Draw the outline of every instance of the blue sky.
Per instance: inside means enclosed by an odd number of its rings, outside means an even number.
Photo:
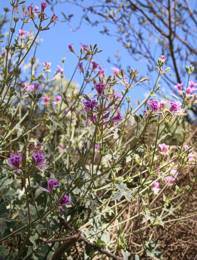
[[[69,43],[72,43],[76,49],[79,49],[81,43],[86,44],[97,44],[99,48],[103,51],[95,57],[95,61],[99,63],[103,67],[107,74],[110,74],[113,66],[107,62],[107,58],[109,57],[113,60],[114,55],[119,54],[121,59],[122,68],[126,68],[129,64],[133,68],[137,70],[141,76],[147,76],[145,67],[142,60],[136,62],[127,52],[122,46],[122,45],[115,40],[115,38],[109,37],[100,33],[98,27],[92,27],[84,23],[78,30],[73,30],[77,27],[81,13],[80,9],[73,5],[62,4],[55,7],[55,14],[59,17],[59,21],[50,30],[42,32],[40,37],[43,39],[42,43],[38,46],[37,56],[41,62],[48,61],[53,64],[52,69],[56,70],[55,69],[57,65],[61,63],[62,58],[65,58],[65,63],[64,67],[65,73],[65,77],[69,79],[73,71],[77,61],[75,57],[69,52],[67,47]],[[144,98],[145,93],[147,93],[147,89],[146,86],[139,86],[133,89],[131,93],[131,98],[133,101],[133,105],[138,100]],[[74,15],[74,19],[71,24],[61,22],[62,18],[61,13],[63,11],[68,14],[73,13]],[[0,11],[3,7],[8,6],[9,1],[5,0],[0,1]],[[40,6],[41,1],[31,1],[27,0],[26,3]],[[74,81],[80,83],[80,77],[76,75]],[[155,79],[156,72],[148,76]],[[50,14],[50,10],[46,11]],[[90,0],[86,0],[87,2]]]

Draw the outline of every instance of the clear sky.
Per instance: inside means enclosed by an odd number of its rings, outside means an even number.
[[[58,64],[61,64],[61,59],[65,57],[66,61],[64,67],[65,72],[65,76],[68,80],[71,75],[76,64],[76,60],[73,55],[69,52],[67,47],[69,43],[73,44],[74,48],[79,49],[81,43],[86,44],[97,44],[102,51],[102,53],[98,54],[94,61],[98,62],[103,68],[109,75],[113,66],[106,61],[110,57],[113,61],[116,54],[120,55],[121,59],[122,68],[126,68],[129,64],[133,68],[138,70],[139,74],[142,76],[148,76],[151,78],[155,78],[156,72],[150,75],[145,75],[146,73],[145,67],[142,60],[135,61],[127,52],[122,46],[122,45],[115,40],[115,38],[109,37],[100,33],[98,27],[92,27],[84,23],[78,30],[74,30],[77,26],[79,21],[79,17],[81,17],[81,13],[80,9],[73,5],[61,4],[55,7],[55,12],[59,19],[55,26],[54,26],[48,31],[42,32],[41,37],[43,41],[38,48],[37,56],[41,62],[48,61],[53,64],[52,69],[56,70],[55,69]],[[131,98],[134,103],[138,100],[144,98],[145,93],[147,93],[147,86],[139,86],[131,92]],[[63,11],[68,14],[72,13],[74,14],[74,18],[70,24],[61,22],[62,18],[61,12]],[[2,10],[2,7],[9,6],[9,0],[0,0],[0,10]],[[26,3],[40,6],[41,0],[31,1],[27,0]],[[80,82],[80,77],[76,76],[74,80],[76,82]],[[49,9],[47,13],[50,13]]]

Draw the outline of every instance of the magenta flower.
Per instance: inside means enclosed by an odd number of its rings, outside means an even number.
[[[47,7],[47,3],[46,2],[42,2],[41,5],[41,12],[44,12]]]
[[[45,168],[46,167],[46,163],[45,154],[42,150],[37,150],[35,151],[34,151],[32,155],[32,159],[36,167],[41,170]]]
[[[54,103],[55,105],[60,103],[62,100],[62,96],[60,95],[56,95],[54,98]]]
[[[98,95],[102,95],[104,93],[105,85],[106,84],[101,83],[97,83],[95,86],[96,92],[97,90]]]
[[[194,81],[189,81],[189,84],[186,90],[186,94],[188,95],[192,94],[192,91],[193,93],[196,89],[197,83],[193,82]]]
[[[23,39],[27,36],[28,32],[22,29],[19,29],[19,36],[22,40]]]
[[[122,116],[121,116],[120,112],[118,112],[113,116],[112,121],[115,123],[117,123],[121,121],[122,120]]]
[[[101,146],[101,144],[96,143],[95,146],[95,150],[98,151],[100,150]]]
[[[92,66],[92,69],[95,70],[99,67],[98,63],[97,63],[94,61],[91,62]]]
[[[54,178],[50,178],[47,183],[47,189],[50,194],[55,188],[59,187],[59,185],[60,185],[58,180]]]
[[[94,100],[88,100],[84,101],[84,107],[87,112],[92,110],[97,106],[97,102]]]
[[[175,184],[177,177],[179,173],[178,173],[177,169],[171,169],[170,174],[171,175],[169,175],[165,177],[164,176],[164,181],[167,186],[171,186]]]
[[[156,194],[160,191],[160,185],[159,181],[154,181],[151,186],[152,191]]]
[[[7,161],[8,161],[8,165],[13,169],[17,170],[17,172],[20,168],[21,167],[23,158],[21,153],[17,152],[15,153],[11,153]]]
[[[196,88],[197,84],[197,83],[193,81],[189,81],[189,87],[192,88]]]
[[[157,145],[159,146],[159,150],[162,155],[168,155],[169,153],[169,145],[167,145],[164,143]]]
[[[176,180],[177,179],[173,176],[166,176],[165,178],[164,176],[164,181],[167,186],[171,186],[174,185],[174,184]]]
[[[50,97],[46,95],[44,96],[42,96],[42,102],[45,106],[49,105],[50,99]]]
[[[182,91],[183,89],[183,83],[177,83],[175,86],[178,91]]]
[[[160,107],[160,105],[158,101],[156,100],[150,99],[147,103],[149,107],[150,107],[152,111],[158,111]]]
[[[65,206],[71,203],[71,199],[69,195],[65,194],[59,199],[60,208],[63,209],[63,206]]]
[[[178,112],[181,108],[181,104],[180,103],[175,101],[171,101],[170,104],[170,111],[173,112]]]

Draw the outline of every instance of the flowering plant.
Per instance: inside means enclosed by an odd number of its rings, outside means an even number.
[[[82,45],[79,51],[72,44],[67,45],[71,55],[75,55],[77,64],[71,80],[67,81],[63,66],[58,65],[56,71],[52,71],[50,62],[38,63],[36,56],[36,40],[41,32],[50,28],[57,20],[56,14],[47,15],[47,2],[42,2],[40,6],[23,6],[18,0],[12,3],[14,27],[22,25],[18,33],[11,28],[5,42],[5,48],[1,50],[0,65],[1,96],[0,105],[1,124],[0,133],[0,145],[1,169],[0,182],[1,186],[0,209],[0,255],[8,259],[61,259],[63,255],[67,258],[87,255],[92,258],[104,255],[116,259],[122,259],[126,253],[136,256],[148,256],[148,246],[154,242],[161,250],[158,254],[162,254],[162,245],[159,232],[178,220],[191,218],[195,215],[193,211],[187,212],[186,201],[194,189],[194,176],[196,147],[192,143],[191,127],[185,119],[185,114],[181,112],[194,102],[193,90],[197,83],[190,81],[183,103],[172,100],[158,100],[156,95],[159,90],[159,79],[163,76],[166,58],[162,55],[157,62],[158,78],[148,96],[134,109],[130,103],[131,89],[144,82],[146,78],[138,78],[136,72],[114,69],[111,76],[96,62],[96,56],[100,51],[97,46]],[[76,73],[80,73],[83,79],[78,89],[72,81]],[[27,22],[34,26],[35,32],[28,33],[23,26]],[[30,74],[24,75],[21,70],[25,63],[29,63]],[[141,108],[145,109],[145,113],[140,115]],[[33,48],[33,56],[29,57]],[[183,87],[179,84],[179,90]]]

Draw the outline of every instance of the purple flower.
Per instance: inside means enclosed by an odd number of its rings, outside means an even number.
[[[59,184],[60,185],[58,180],[54,178],[50,178],[47,183],[47,189],[49,193],[53,191],[53,189],[57,188],[58,186],[59,188]]]
[[[24,87],[27,92],[33,92],[39,89],[40,85],[37,83],[34,83],[27,85]]]
[[[116,123],[116,122],[120,122],[122,120],[122,116],[121,116],[120,112],[118,112],[113,116],[112,121]]]
[[[64,70],[59,64],[57,67],[56,74],[60,74],[62,76],[64,72]]]
[[[98,94],[98,95],[102,95],[104,91],[105,87],[105,84],[101,83],[97,83],[95,86],[96,90]]]
[[[46,165],[46,161],[44,152],[40,150],[35,150],[37,151],[34,151],[32,155],[32,159],[35,164],[37,168],[42,169],[44,169]]]
[[[162,155],[168,155],[169,153],[169,145],[167,145],[164,143],[157,145],[159,146],[159,150]]]
[[[8,163],[11,168],[17,170],[19,170],[21,166],[23,158],[21,153],[17,152],[15,153],[11,153],[8,159]]]
[[[73,53],[74,53],[74,49],[72,44],[69,44],[68,47],[69,51]]]
[[[158,101],[156,100],[151,99],[151,101],[150,99],[147,103],[149,107],[150,107],[152,111],[158,111],[160,109],[160,105]]]
[[[164,181],[167,186],[173,186],[171,185],[175,184],[178,174],[179,176],[179,171],[178,173],[177,169],[173,168],[175,169],[171,169],[170,174],[171,175],[169,175],[165,177],[164,176]]]
[[[179,111],[181,107],[180,103],[179,103],[175,101],[171,101],[170,104],[170,110],[171,112],[175,112]]]
[[[62,207],[71,203],[71,199],[69,195],[65,194],[60,198],[59,203],[61,207],[62,209]]]
[[[94,109],[97,105],[97,102],[94,100],[88,100],[84,101],[83,105],[84,103],[84,107],[86,111],[90,111]]]
[[[62,100],[62,96],[60,95],[56,95],[54,98],[54,103],[55,105],[60,103]]]
[[[83,63],[81,61],[78,66],[79,69],[81,73],[84,73]]]
[[[90,62],[92,63],[92,69],[95,70],[99,67],[98,63],[97,63],[94,61]]]
[[[160,183],[158,181],[154,181],[151,186],[152,191],[156,194],[160,191]]]

